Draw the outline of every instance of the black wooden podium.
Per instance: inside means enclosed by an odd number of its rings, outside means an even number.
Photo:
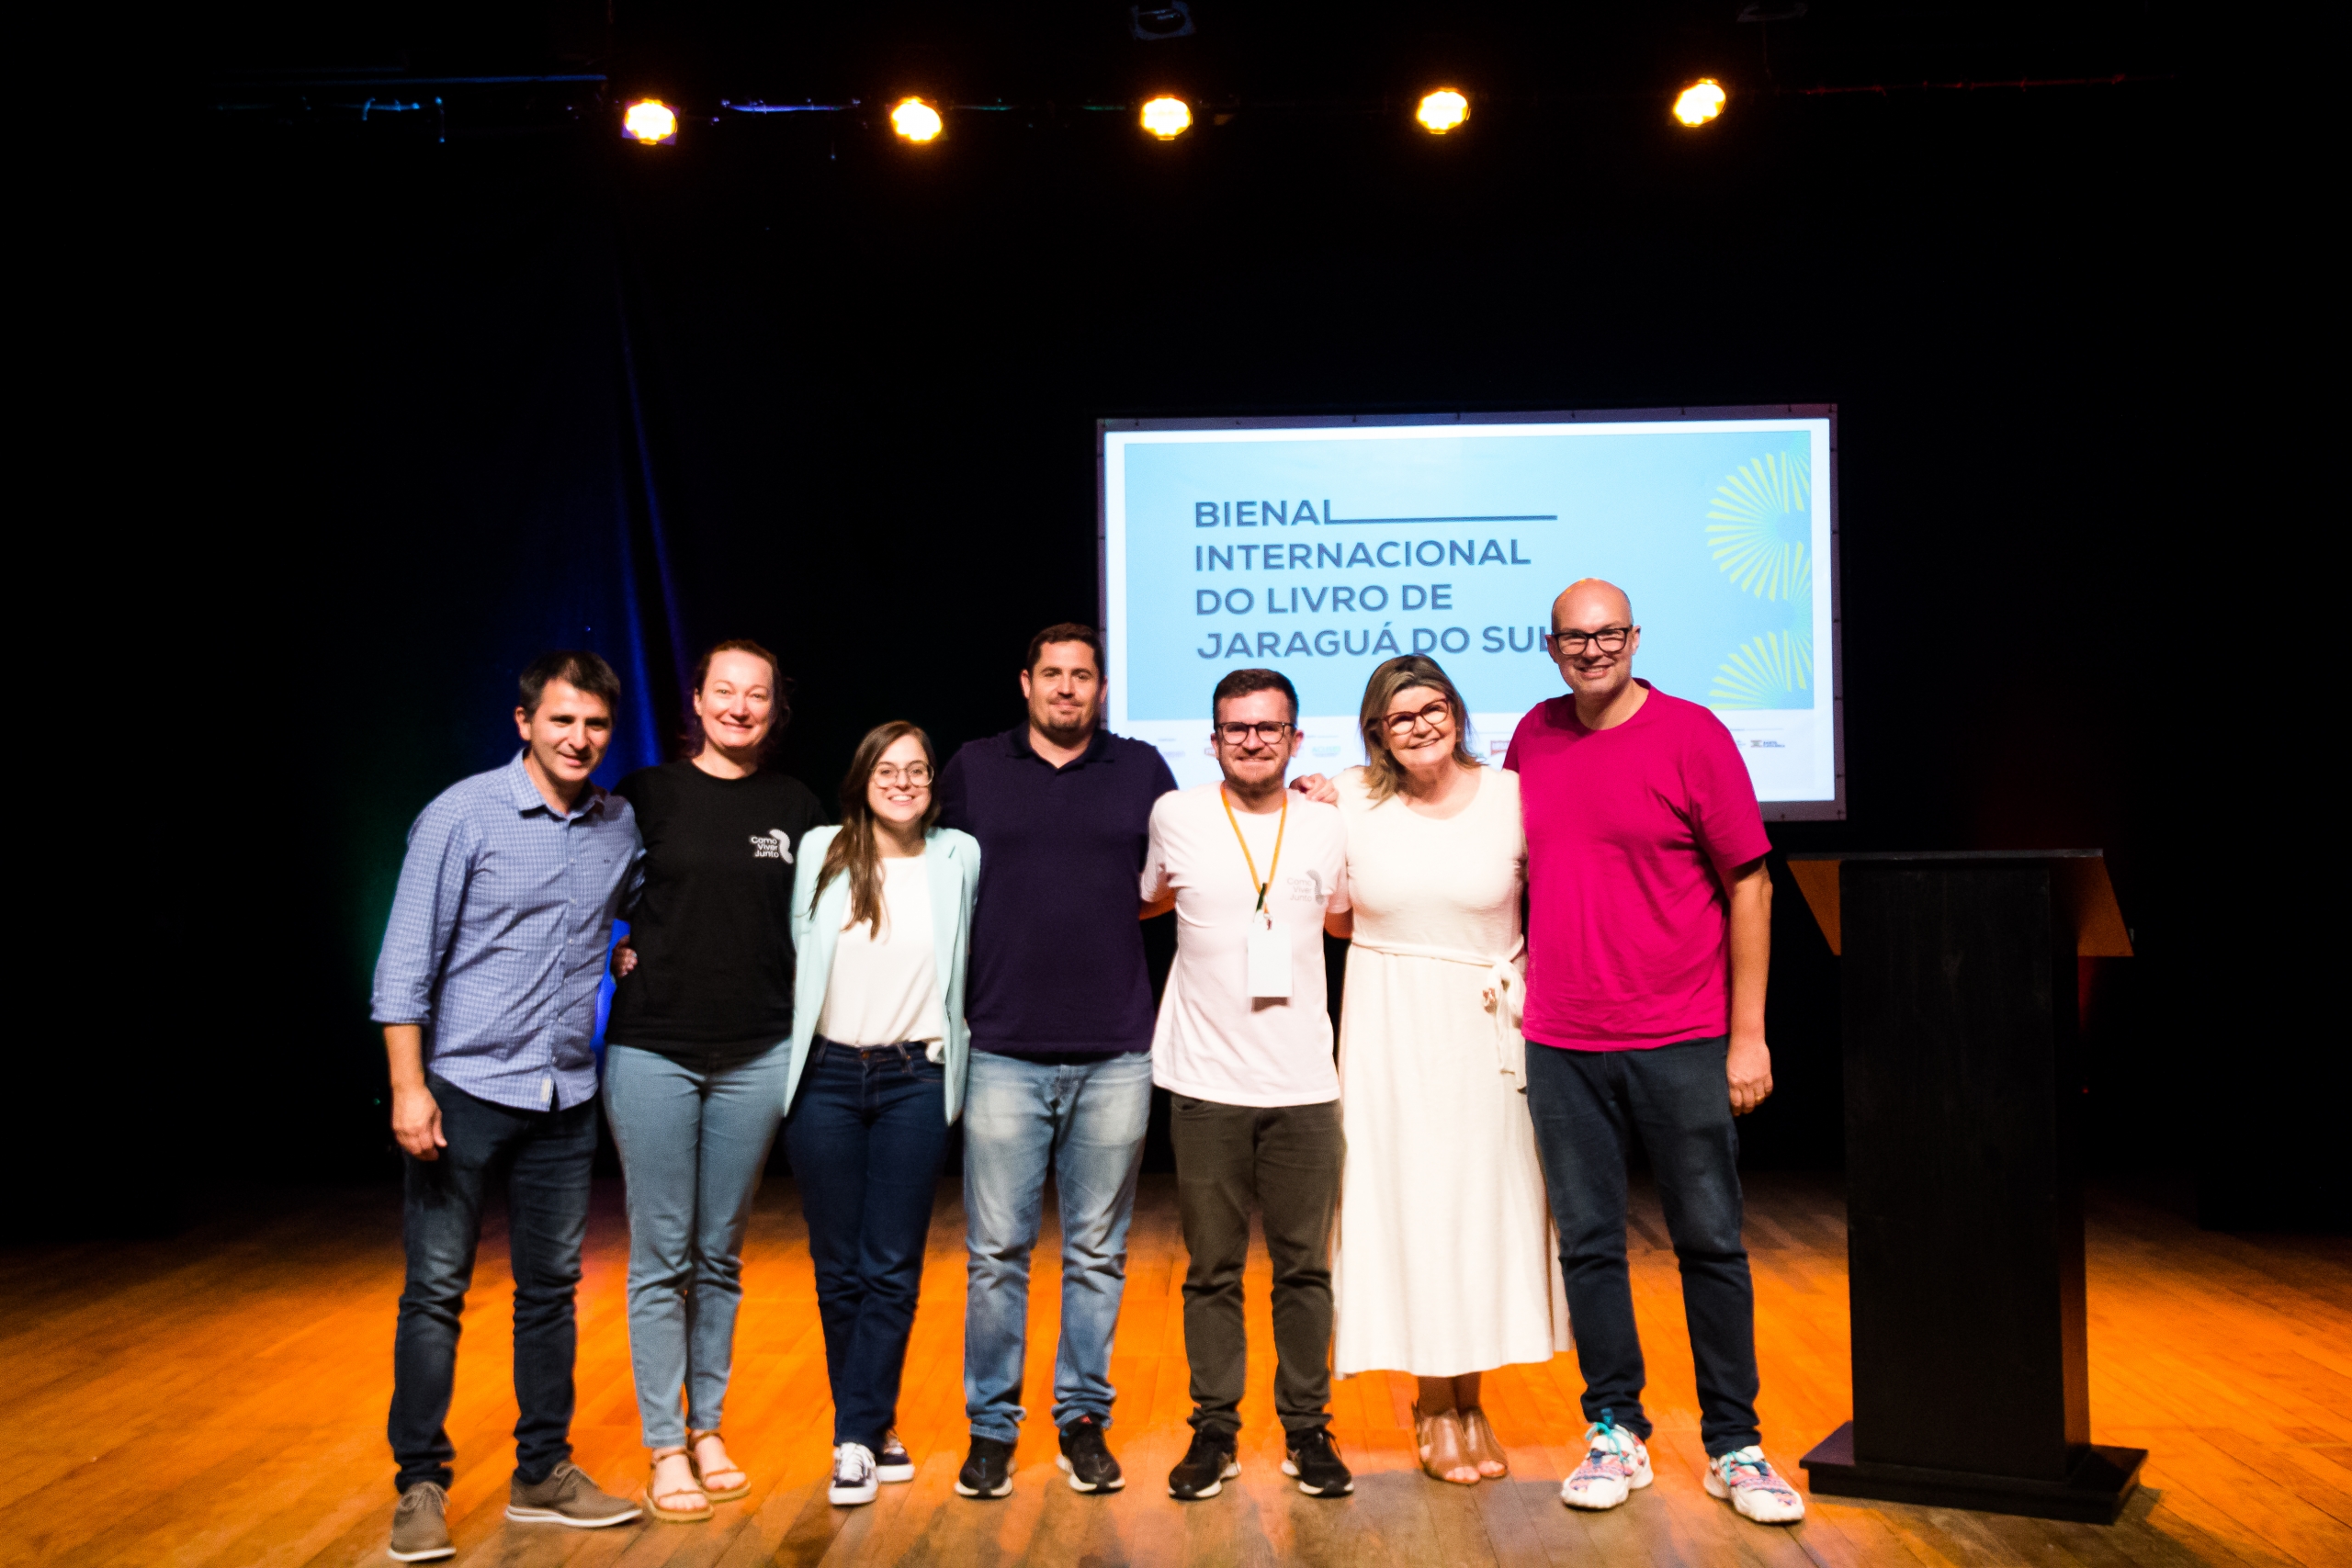
[[[2132,951],[2098,851],[1790,856],[1790,868],[1841,960],[1854,1416],[1803,1459],[1813,1493],[2111,1524],[2134,1488],[2145,1450],[2091,1445],[2089,1439],[2079,1144],[2081,1081],[2076,1057],[2076,956],[2126,956]]]

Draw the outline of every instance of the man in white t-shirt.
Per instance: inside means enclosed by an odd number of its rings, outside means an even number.
[[[1333,1323],[1329,1251],[1343,1148],[1322,941],[1327,915],[1346,911],[1344,832],[1338,810],[1284,789],[1284,774],[1298,744],[1296,691],[1281,673],[1263,669],[1231,671],[1215,688],[1213,745],[1224,776],[1218,784],[1161,795],[1153,809],[1140,894],[1146,904],[1176,908],[1180,940],[1153,1036],[1154,1083],[1170,1091],[1182,1225],[1191,1259],[1182,1293],[1195,1438],[1170,1478],[1170,1494],[1182,1501],[1212,1496],[1239,1470],[1236,1459],[1246,1363],[1242,1280],[1253,1207],[1261,1216],[1272,1268],[1276,1411],[1285,1431],[1285,1470],[1310,1496],[1346,1495],[1353,1484],[1329,1436],[1329,1350]]]

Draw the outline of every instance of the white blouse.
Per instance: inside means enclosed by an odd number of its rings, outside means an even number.
[[[836,943],[817,1032],[828,1040],[862,1047],[923,1041],[933,1060],[944,1060],[947,1030],[943,1002],[938,992],[928,868],[925,858],[886,857],[880,862],[883,874],[881,932],[863,921],[846,926]]]

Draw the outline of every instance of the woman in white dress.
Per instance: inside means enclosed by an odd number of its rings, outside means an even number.
[[[1508,1473],[1508,1461],[1479,1402],[1480,1374],[1501,1364],[1544,1361],[1569,1344],[1543,1181],[1523,1089],[1521,896],[1526,855],[1516,774],[1481,765],[1464,744],[1465,711],[1456,688],[1435,660],[1405,655],[1374,671],[1360,713],[1368,764],[1333,782],[1347,829],[1351,916],[1334,918],[1332,932],[1351,937],[1339,1043],[1346,1155],[1335,1267],[1338,1373],[1399,1369],[1419,1378],[1415,1436],[1426,1472],[1462,1484]]]

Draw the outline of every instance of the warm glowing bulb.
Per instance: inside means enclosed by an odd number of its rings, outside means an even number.
[[[1466,97],[1453,89],[1442,89],[1428,94],[1420,100],[1416,118],[1432,134],[1443,134],[1462,125],[1466,119],[1468,107]]]
[[[926,143],[936,138],[943,129],[943,121],[937,110],[919,98],[910,98],[899,104],[891,112],[891,120],[896,133],[906,140],[919,143]]]
[[[1163,140],[1170,140],[1180,135],[1192,125],[1192,114],[1187,104],[1180,98],[1162,95],[1148,101],[1142,107],[1140,118],[1143,129],[1155,137]]]
[[[657,100],[634,101],[626,107],[623,122],[624,134],[628,139],[642,143],[662,143],[674,141],[677,130],[677,116],[670,107]]]
[[[1674,117],[1686,127],[1697,127],[1713,120],[1720,115],[1727,100],[1725,91],[1713,79],[1701,79],[1684,89],[1675,100],[1672,110]]]

